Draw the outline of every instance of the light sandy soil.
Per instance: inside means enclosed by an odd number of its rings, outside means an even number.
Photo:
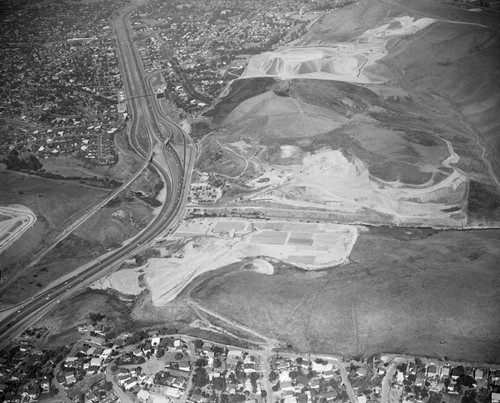
[[[390,39],[414,34],[436,21],[429,18],[414,19],[408,16],[394,18],[392,22],[366,31],[353,41],[327,46],[288,47],[272,52],[262,53],[251,58],[242,78],[269,76],[285,79],[304,78],[332,80],[361,83],[373,83],[374,81],[363,73],[363,69],[381,59],[387,54],[386,45]]]
[[[123,294],[130,295],[138,295],[143,291],[145,287],[139,284],[139,277],[143,270],[142,268],[134,268],[132,269],[124,269],[114,273],[111,275],[100,279],[89,287],[93,289],[113,289]]]
[[[263,175],[249,183],[257,189],[263,185],[272,185],[248,198],[254,201],[273,201],[280,204],[313,208],[318,206],[330,208],[346,215],[359,213],[362,209],[375,210],[392,216],[395,223],[432,223],[436,225],[466,225],[466,215],[463,211],[466,205],[467,188],[467,178],[461,171],[455,168],[445,179],[436,183],[432,182],[413,186],[398,182],[386,182],[371,176],[365,163],[354,156],[346,157],[341,150],[324,149],[312,154],[305,155],[302,164],[283,167],[277,166],[270,167]],[[443,167],[451,168],[449,164],[454,163],[458,157],[453,151],[451,144],[447,142],[450,154],[442,163]],[[265,177],[267,182],[258,182]]]
[[[383,127],[371,116],[387,112],[374,105],[366,112],[346,116],[337,111],[344,107],[356,110],[355,104],[358,100],[345,95],[337,100],[337,109],[309,104],[294,96],[295,87],[291,87],[291,96],[282,96],[271,90],[245,100],[228,114],[219,133],[221,142],[246,162],[245,169],[236,178],[242,177],[249,165],[260,175],[244,183],[254,189],[255,193],[242,196],[245,201],[264,203],[270,202],[295,207],[328,209],[357,221],[358,217],[387,216],[389,224],[464,227],[467,223],[468,176],[457,166],[463,163],[450,141],[437,134],[427,131],[428,142],[419,143],[402,130]],[[390,39],[410,36],[433,24],[436,20],[428,18],[415,19],[408,16],[395,18],[387,24],[366,31],[351,41],[324,46],[308,46],[288,48],[253,56],[243,77],[273,76],[284,79],[301,78],[332,80],[356,83],[374,83],[362,70],[388,55],[387,44]],[[327,134],[336,137],[336,129],[347,135],[350,142],[362,150],[358,153],[344,144],[307,152],[313,142],[312,137]],[[378,83],[370,87],[379,92],[380,98],[412,98],[405,90]],[[279,149],[268,148],[267,158],[257,157],[260,149],[250,139],[265,144],[276,145]],[[390,180],[383,180],[385,173]]]
[[[274,274],[274,268],[271,263],[263,259],[254,259],[252,262],[253,267],[255,272],[263,274],[270,275]]]
[[[252,270],[265,275],[271,275],[275,272],[272,264],[266,260],[264,256],[285,261],[308,270],[322,269],[347,262],[358,235],[358,228],[354,226],[327,224],[280,221],[253,221],[226,219],[221,220],[209,218],[184,221],[172,238],[192,237],[172,258],[152,258],[143,267],[121,270],[106,277],[93,284],[91,288],[104,289],[113,289],[126,295],[138,295],[147,287],[151,293],[153,305],[162,306],[173,300],[190,281],[201,274],[249,258]],[[141,275],[145,282],[138,282]]]
[[[15,204],[17,205],[4,206],[0,206],[0,216],[2,216],[2,221],[0,221],[0,253],[1,253],[8,248],[24,233],[36,223],[37,219],[36,214],[29,208],[25,206]]]
[[[162,203],[162,204],[165,203],[167,194],[166,192],[166,188],[164,185],[161,190],[158,193],[156,197],[156,199]],[[156,210],[155,213],[156,215]]]
[[[187,134],[191,134],[192,128],[190,123],[187,119],[183,119],[180,123],[180,125],[183,131],[187,133]]]

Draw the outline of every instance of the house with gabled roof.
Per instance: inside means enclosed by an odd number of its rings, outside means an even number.
[[[330,402],[336,399],[338,395],[338,393],[334,390],[333,390],[325,393],[321,394],[321,398],[327,399],[325,400],[328,402]]]
[[[65,382],[68,386],[72,385],[76,383],[76,379],[75,375],[71,372],[65,374]]]
[[[402,385],[405,378],[404,374],[403,372],[398,370],[396,373],[396,382],[401,385]]]
[[[414,362],[410,362],[408,365],[408,372],[416,375],[417,367],[416,363]]]
[[[172,386],[181,389],[185,389],[187,384],[187,380],[185,378],[181,377],[176,377],[173,383],[172,382]]]
[[[435,377],[437,374],[437,366],[433,364],[429,364],[431,365],[427,366],[427,373],[428,377]]]
[[[309,381],[309,385],[310,389],[315,390],[319,390],[320,386],[320,382],[318,378],[314,378]]]
[[[440,374],[441,378],[445,378],[449,377],[450,373],[450,368],[449,366],[445,366],[441,368]]]
[[[130,374],[128,373],[124,373],[116,376],[117,382],[121,385],[119,386],[124,386],[127,380],[132,378]]]
[[[418,386],[423,386],[425,382],[426,378],[425,372],[418,372],[416,375],[415,385]]]
[[[137,378],[133,377],[132,377],[128,379],[127,378],[124,382],[123,380],[123,385],[127,391],[135,387],[138,383],[138,382]]]
[[[326,370],[328,371],[324,371],[322,377],[326,380],[327,380],[331,379],[335,377],[337,373],[337,371],[331,370]]]
[[[193,403],[202,403],[206,400],[200,395],[194,394],[188,399]]]

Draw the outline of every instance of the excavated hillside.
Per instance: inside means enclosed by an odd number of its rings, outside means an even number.
[[[362,0],[318,19],[305,36],[283,48],[252,57],[242,78],[233,82],[210,112],[218,128],[203,140],[197,170],[209,173],[195,177],[223,189],[223,196],[217,202],[223,213],[315,222],[323,220],[354,224],[359,232],[348,262],[316,272],[302,271],[286,260],[275,260],[272,276],[229,267],[212,273],[186,288],[186,296],[223,318],[230,331],[231,323],[242,324],[265,337],[274,338],[298,351],[333,352],[345,357],[367,357],[382,352],[469,361],[500,363],[499,344],[500,319],[495,310],[500,302],[498,271],[500,230],[460,230],[466,227],[498,227],[500,222],[499,145],[499,14],[486,10],[471,12],[469,3],[444,0]],[[277,245],[284,236],[279,230],[266,236]],[[344,63],[342,72],[333,64],[350,60],[358,63]],[[298,262],[307,259],[301,245]],[[427,227],[447,227],[446,232]]]
[[[499,144],[496,134],[500,119],[498,104],[500,95],[499,72],[495,56],[499,52],[498,16],[475,13],[443,4],[422,0],[417,2],[401,1],[367,2],[347,7],[321,18],[303,38],[291,48],[257,56],[251,60],[243,78],[235,81],[217,105],[208,113],[220,128],[205,141],[198,166],[202,171],[220,174],[228,184],[225,188],[244,189],[245,197],[238,200],[255,206],[269,203],[289,208],[327,209],[353,219],[379,222],[382,215],[387,223],[443,226],[496,225],[500,219],[500,165],[496,150]],[[364,61],[349,72],[342,60]],[[221,203],[231,203],[231,199],[222,197]],[[344,68],[342,77],[337,73]]]

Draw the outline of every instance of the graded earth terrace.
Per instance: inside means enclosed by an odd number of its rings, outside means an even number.
[[[330,46],[313,46],[311,42],[316,41],[300,39],[296,41],[298,46],[288,46],[278,50],[257,55],[251,58],[242,78],[248,78],[262,76],[272,76],[282,79],[305,78],[331,80],[362,83],[369,83],[380,82],[380,80],[373,79],[365,74],[364,69],[387,55],[387,44],[389,40],[414,34],[435,22],[435,20],[428,18],[414,19],[408,16],[394,18],[390,23],[366,31],[361,35],[348,42],[331,44]]]
[[[241,79],[235,80],[223,93],[219,102],[207,113],[218,127],[202,140],[203,149],[197,165],[196,186],[212,185],[214,197],[208,201],[227,209],[250,207],[258,209],[265,215],[271,208],[290,209],[301,215],[301,210],[331,212],[343,222],[413,226],[461,227],[498,224],[498,210],[478,217],[468,207],[475,202],[469,191],[471,181],[497,194],[500,189],[493,156],[491,161],[482,142],[490,140],[474,126],[466,123],[464,113],[443,89],[441,93],[421,82],[437,70],[424,64],[434,63],[445,43],[463,34],[475,37],[479,47],[489,45],[489,27],[481,23],[456,20],[412,16],[383,4],[368,6],[368,13],[393,16],[372,20],[374,26],[350,31],[345,22],[358,19],[359,8],[349,6],[319,20],[308,33],[290,46],[252,57]],[[409,64],[413,60],[420,63],[421,75],[413,77],[395,56]],[[420,56],[413,51],[414,47],[428,41],[439,43]],[[457,48],[454,55],[455,59],[468,58],[475,48]],[[193,207],[204,203],[203,198],[193,197]]]

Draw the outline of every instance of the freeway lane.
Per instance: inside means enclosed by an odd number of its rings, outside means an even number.
[[[10,315],[0,324],[0,348],[4,347],[13,337],[21,332],[28,326],[48,312],[62,297],[67,298],[81,289],[104,275],[113,271],[117,266],[131,255],[135,254],[151,240],[158,236],[183,217],[178,207],[182,205],[183,195],[183,186],[177,185],[174,189],[170,180],[167,186],[174,191],[175,196],[170,203],[165,203],[160,212],[151,225],[136,236],[132,242],[118,250],[110,256],[101,260],[84,272],[73,277],[64,283],[56,286],[40,294],[25,303],[24,307]],[[167,172],[161,167],[157,166],[161,173],[168,178]]]
[[[128,35],[129,31],[126,21],[127,15],[136,7],[132,5],[122,8],[114,21],[119,49],[118,55],[125,89],[129,99],[129,108],[132,124],[129,134],[129,142],[135,151],[144,158],[144,162],[134,175],[99,203],[92,207],[57,236],[49,247],[41,251],[33,257],[26,267],[0,285],[0,290],[10,285],[12,281],[16,280],[21,273],[33,267],[50,251],[73,232],[89,218],[134,182],[147,168],[153,152],[151,133],[148,129],[146,119],[151,116],[150,107],[146,101],[137,99],[149,95],[152,91],[147,92],[142,77],[143,72],[142,65],[137,60],[137,55]],[[149,149],[145,150],[140,144],[138,139],[142,129],[149,133],[148,137]]]
[[[50,311],[61,299],[70,297],[92,282],[116,269],[124,260],[143,249],[158,236],[176,227],[182,218],[187,199],[190,177],[194,162],[193,152],[194,142],[177,125],[158,113],[157,105],[153,107],[149,97],[139,96],[148,93],[143,77],[143,68],[130,38],[126,18],[135,6],[129,5],[121,10],[114,22],[119,48],[120,64],[132,119],[132,128],[130,132],[130,144],[141,156],[145,157],[145,165],[149,165],[159,173],[167,188],[167,198],[160,211],[147,227],[124,246],[63,283],[55,286],[26,301],[19,310],[9,315],[0,324],[0,349],[6,346],[13,338]],[[145,150],[138,137],[140,133],[147,133],[149,149]],[[181,139],[183,152],[181,157],[172,144],[173,139]],[[166,133],[162,133],[158,127],[165,128]],[[157,120],[162,121],[159,126]]]

